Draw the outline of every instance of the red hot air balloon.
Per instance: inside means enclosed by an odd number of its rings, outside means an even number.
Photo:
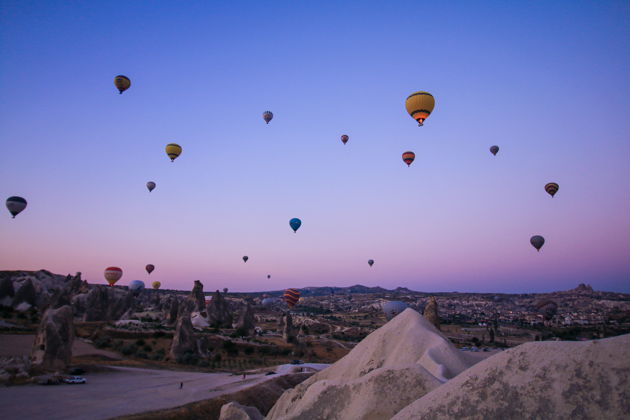
[[[412,151],[407,151],[402,154],[402,159],[409,167],[411,164],[415,159],[415,153],[411,152]]]
[[[341,136],[341,140],[343,144],[346,144],[348,142],[349,138],[349,136],[344,134],[344,135]]]
[[[104,276],[110,287],[111,286],[112,286],[122,277],[123,273],[122,269],[118,267],[107,267],[104,272]]]
[[[145,268],[148,274],[150,274],[154,271],[155,267],[153,264],[147,264]]]
[[[300,296],[300,292],[299,290],[290,288],[291,289],[286,289],[283,296],[284,301],[286,302],[290,310],[291,309],[296,305],[296,304],[299,300]]]

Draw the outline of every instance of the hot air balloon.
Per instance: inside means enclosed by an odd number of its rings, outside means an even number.
[[[269,123],[273,118],[273,113],[270,111],[265,111],[263,114],[263,118],[266,123],[269,124]]]
[[[223,293],[226,294],[227,294],[228,290],[228,288],[223,288]]]
[[[119,75],[114,78],[114,83],[120,94],[121,94],[126,90],[129,88],[131,83],[129,78],[123,75]]]
[[[290,226],[294,231],[295,234],[300,227],[302,223],[300,219],[298,218],[294,218],[290,220]]]
[[[247,256],[243,256],[242,258],[245,263],[248,261],[249,257]]]
[[[122,269],[121,269],[117,267],[107,267],[104,272],[104,276],[110,287],[111,286],[112,286],[122,277],[123,273]]]
[[[370,267],[373,266],[374,262],[374,261],[373,259],[369,259],[368,262],[368,263]]]
[[[491,149],[489,149],[492,154],[495,155],[498,153],[499,149],[499,147],[495,145],[494,145],[489,148]]]
[[[559,185],[558,184],[554,182],[549,182],[551,183],[547,183],[544,188],[547,193],[550,194],[552,198],[553,198],[556,193],[557,193],[559,189]]]
[[[422,126],[426,118],[430,115],[434,108],[435,104],[434,96],[427,92],[419,91],[408,96],[406,100],[406,109],[410,116],[417,121],[419,126]]]
[[[182,150],[181,146],[177,144],[174,143],[170,143],[166,146],[165,150],[168,156],[171,160],[172,162],[181,154]]]
[[[349,136],[344,134],[344,135],[341,136],[341,142],[342,140],[343,144],[346,144],[348,142],[349,138]]]
[[[545,240],[542,236],[538,235],[537,235],[530,237],[530,243],[531,243],[533,247],[535,247],[537,251],[540,251],[545,242]]]
[[[153,264],[147,264],[145,268],[148,274],[150,274],[154,271],[155,267]]]
[[[409,167],[411,164],[415,159],[415,153],[411,152],[412,151],[407,151],[402,154],[402,159]]]
[[[153,281],[151,285],[152,285],[152,288],[156,290],[160,288],[161,284],[161,282],[157,281]]]
[[[267,276],[267,279],[270,279],[271,277],[271,276],[269,273]]]
[[[27,201],[24,198],[16,196],[10,196],[6,201],[6,206],[13,218],[25,209],[27,205]]]
[[[382,305],[382,309],[387,319],[390,320],[403,311],[409,306],[405,303],[400,301],[389,301]]]
[[[134,280],[130,282],[128,288],[132,291],[139,291],[145,288],[145,284],[143,281],[139,280]]]
[[[300,292],[299,290],[290,288],[291,289],[286,289],[283,296],[284,301],[286,302],[289,308],[289,309],[293,308],[298,301],[299,301],[300,296]]]
[[[150,193],[156,187],[156,183],[152,181],[150,181],[146,183],[146,186]]]
[[[261,302],[263,306],[270,306],[274,303],[276,299],[268,297],[263,299],[262,300]]]

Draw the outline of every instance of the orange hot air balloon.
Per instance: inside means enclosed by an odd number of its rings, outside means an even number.
[[[148,274],[150,274],[154,271],[155,267],[153,264],[147,264],[145,268]]]
[[[417,121],[419,126],[422,126],[425,120],[426,120],[433,110],[435,105],[435,99],[429,92],[419,91],[408,96],[405,106],[407,111],[411,117]]]
[[[118,267],[107,267],[104,272],[104,276],[110,287],[111,286],[112,286],[122,277],[123,273],[122,269]]]
[[[344,135],[341,136],[341,142],[342,140],[343,144],[346,144],[348,142],[349,138],[349,136],[344,134]]]
[[[402,159],[409,167],[411,164],[415,159],[415,153],[411,152],[412,151],[407,151],[402,154]]]
[[[290,309],[294,307],[299,300],[300,298],[300,292],[299,290],[290,288],[291,289],[286,289],[283,296],[284,301],[286,302],[289,308]]]

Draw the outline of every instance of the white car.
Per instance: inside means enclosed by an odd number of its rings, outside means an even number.
[[[86,384],[86,379],[82,377],[78,376],[71,376],[63,379],[63,382],[67,384]]]

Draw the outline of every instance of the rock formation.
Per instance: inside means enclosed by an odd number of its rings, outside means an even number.
[[[483,361],[401,410],[392,420],[408,420],[421,418],[426,420],[450,418],[463,419],[531,419],[535,418],[574,419],[613,419],[630,418],[630,382],[630,359],[627,352],[630,347],[630,334],[590,342],[543,342],[527,343],[495,355]]]
[[[252,335],[255,327],[255,322],[254,313],[250,304],[247,301],[244,305],[239,315],[235,328],[239,331],[248,335]]]
[[[423,314],[424,318],[430,322],[440,331],[440,323],[439,318],[438,307],[436,299],[434,296],[431,296],[428,303],[425,308]]]
[[[3,277],[0,281],[0,306],[4,306],[8,307],[12,305],[13,297],[15,296],[15,292],[12,280],[8,277]]]
[[[206,316],[205,297],[203,291],[203,284],[199,280],[195,280],[193,288],[191,292],[190,298],[194,303],[194,311],[200,312],[204,317]]]
[[[42,370],[60,370],[66,368],[70,361],[72,354],[72,345],[74,341],[74,335],[73,312],[71,306],[64,306],[57,309],[48,309],[44,314],[38,328],[31,354],[31,366],[35,371]]]
[[[16,307],[21,304],[26,303],[31,306],[35,306],[37,299],[37,293],[35,288],[31,279],[29,277],[22,285],[17,291],[14,296],[13,301],[13,306]]]
[[[288,343],[292,343],[296,341],[296,337],[297,333],[296,329],[293,325],[291,313],[287,312],[282,318],[282,325],[283,337],[284,341]]]
[[[85,310],[84,317],[84,321],[106,321],[119,320],[127,311],[133,307],[134,303],[134,297],[132,291],[125,291],[115,288],[100,285],[91,289],[87,294],[79,295],[83,298],[84,302],[78,302],[78,306],[83,306]]]
[[[190,314],[191,313],[186,310],[180,313],[177,321],[175,333],[170,347],[169,356],[170,359],[178,362],[185,362],[186,357],[195,357],[199,354],[197,342],[197,339],[194,332]]]
[[[438,387],[447,380],[459,374],[474,363],[462,352],[457,349],[428,321],[413,309],[407,309],[360,342],[351,352],[331,366],[308,379],[301,384],[283,394],[266,418],[284,420],[310,418],[333,419],[388,419],[409,404]]]
[[[233,319],[228,303],[219,291],[217,289],[207,307],[207,312],[208,320],[211,326],[220,327],[231,328]]]
[[[176,296],[173,296],[169,298],[167,320],[169,324],[174,324],[177,322],[177,318],[179,309],[179,302]]]
[[[263,420],[263,417],[259,410],[255,407],[245,406],[233,401],[223,405],[221,409],[219,420]]]

